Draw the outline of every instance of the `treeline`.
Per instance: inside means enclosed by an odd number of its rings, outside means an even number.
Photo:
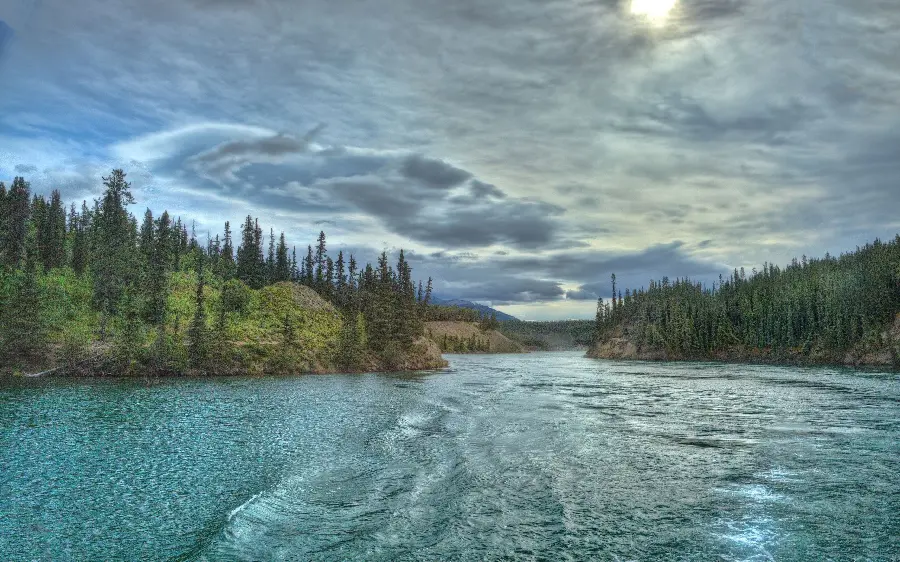
[[[594,341],[596,328],[594,320],[531,321],[513,320],[504,322],[499,327],[500,332],[512,340],[517,342],[525,347],[548,351],[553,350],[566,350],[589,346]]]
[[[900,310],[900,235],[886,243],[879,240],[838,257],[827,255],[820,259],[802,258],[783,268],[768,264],[747,274],[743,268],[707,287],[687,279],[651,281],[648,289],[625,290],[624,298],[612,275],[612,300],[598,299],[596,319],[596,340],[601,341],[614,337],[625,337],[639,348],[664,350],[674,357],[703,358],[736,346],[827,357],[837,356],[848,350],[876,350],[884,345],[883,334]]]
[[[91,204],[65,206],[58,191],[53,191],[48,201],[43,195],[32,195],[26,179],[16,176],[9,189],[0,183],[0,365],[26,364],[44,357],[53,318],[72,313],[71,295],[50,299],[47,287],[64,285],[89,293],[90,309],[98,319],[97,330],[86,339],[107,342],[110,330],[115,332],[116,352],[132,363],[136,355],[146,364],[155,351],[146,349],[167,342],[182,346],[191,370],[211,371],[213,349],[229,347],[226,328],[231,315],[240,313],[253,291],[281,283],[308,286],[335,306],[343,318],[340,348],[334,359],[347,369],[368,364],[374,356],[386,367],[400,360],[422,333],[431,295],[431,282],[415,284],[402,249],[394,266],[383,252],[375,265],[360,265],[353,256],[339,252],[335,260],[328,254],[324,231],[299,261],[294,247],[288,249],[284,233],[264,235],[257,219],[247,216],[240,229],[240,241],[234,242],[230,222],[224,223],[224,232],[200,245],[194,228],[164,212],[156,217],[148,208],[140,222],[126,210],[135,201],[123,170],[117,169],[103,179],[104,193]],[[193,312],[188,322],[181,311],[173,311],[173,275],[189,273],[196,282]],[[297,330],[288,314],[279,331],[289,334]],[[217,299],[214,309],[205,301],[213,286]],[[182,320],[190,324],[183,334],[177,331]]]

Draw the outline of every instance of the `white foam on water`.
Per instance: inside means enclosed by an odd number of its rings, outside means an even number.
[[[227,521],[231,522],[230,521],[238,514],[254,501],[262,495],[262,491],[253,496],[248,500],[242,504],[231,511],[228,516]]]

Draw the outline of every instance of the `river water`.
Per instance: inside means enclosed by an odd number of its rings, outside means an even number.
[[[0,383],[0,560],[432,560],[447,559],[754,560],[900,560],[900,375],[834,369],[692,364],[621,363],[585,359],[578,353],[536,353],[525,355],[449,356],[451,367],[440,373],[272,378],[171,379],[150,383],[138,380],[16,381]]]

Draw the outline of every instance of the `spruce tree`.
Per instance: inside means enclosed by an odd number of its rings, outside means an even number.
[[[280,282],[289,281],[291,278],[291,263],[288,256],[284,232],[281,232],[275,255],[275,281]]]
[[[174,234],[168,212],[163,212],[153,226],[154,232],[151,233],[150,240],[149,256],[143,285],[147,301],[146,310],[146,318],[149,323],[156,325],[164,323],[168,296],[168,280],[172,259],[172,238]]]
[[[72,239],[72,267],[76,274],[80,276],[84,273],[88,266],[90,245],[90,240],[89,236],[91,225],[91,213],[87,206],[86,201],[83,201],[81,214],[76,217],[76,222]]]
[[[313,254],[311,246],[308,246],[308,252],[304,262],[304,274],[305,272],[304,284],[310,287],[314,287],[314,261]]]
[[[270,236],[265,271],[266,283],[269,284],[275,283],[277,279],[276,268],[275,245],[274,229],[270,228]]]
[[[110,176],[103,178],[106,190],[100,203],[98,213],[94,220],[96,228],[91,264],[94,281],[93,301],[98,310],[103,314],[103,332],[105,336],[105,320],[116,313],[118,305],[128,285],[133,281],[135,273],[134,260],[134,240],[135,236],[126,206],[134,202],[130,189],[130,183],[125,180],[126,174],[120,169],[114,169]]]
[[[324,231],[320,231],[317,243],[317,247],[315,257],[315,275],[314,286],[317,291],[323,292],[326,263],[326,239]]]
[[[236,268],[234,251],[230,223],[226,220],[225,225],[224,237],[219,260],[217,264],[218,266],[217,274],[225,280],[232,279],[236,273]]]
[[[44,236],[46,245],[44,251],[44,265],[47,270],[64,266],[66,253],[65,247],[66,235],[66,212],[58,190],[53,190],[44,225]]]
[[[238,279],[252,288],[254,284],[256,263],[256,249],[254,239],[254,235],[255,231],[252,217],[248,214],[242,228],[242,233],[241,244],[238,248],[237,253],[236,274]]]
[[[338,306],[344,308],[347,304],[347,283],[343,251],[339,251],[338,258],[334,265],[335,271],[335,288],[336,302]]]
[[[140,230],[138,238],[139,242],[139,246],[144,266],[147,267],[154,251],[154,236],[155,226],[153,216],[151,211],[148,207],[145,212],[143,221]]]
[[[2,250],[3,265],[11,269],[15,269],[25,257],[25,246],[28,227],[27,222],[29,218],[31,209],[30,200],[30,185],[21,177],[15,177],[6,196],[4,214],[6,218],[4,246]]]

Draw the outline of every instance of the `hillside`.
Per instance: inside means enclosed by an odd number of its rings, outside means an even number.
[[[590,345],[594,336],[595,324],[592,320],[535,321],[517,321],[502,322],[499,326],[499,331],[512,340],[529,349],[545,351],[557,351],[583,349]]]
[[[436,305],[468,309],[476,311],[479,315],[489,317],[493,314],[497,320],[502,322],[511,321],[520,321],[516,317],[502,312],[488,306],[461,299],[444,298],[432,295],[431,302]]]
[[[425,329],[427,337],[437,343],[443,352],[450,353],[520,353],[524,351],[522,346],[512,341],[497,330],[482,330],[478,323],[472,322],[450,321],[434,321],[426,323]]]
[[[46,344],[41,353],[5,362],[0,372],[36,373],[49,371],[59,375],[93,376],[214,374],[219,375],[247,374],[251,375],[434,369],[446,366],[437,344],[422,337],[417,339],[411,349],[392,358],[390,363],[365,348],[365,328],[346,323],[338,310],[309,287],[289,282],[278,283],[255,290],[235,281],[205,285],[203,293],[204,322],[209,332],[202,369],[191,365],[189,340],[195,311],[197,275],[192,271],[171,273],[164,323],[155,328],[130,319],[127,313],[106,326],[106,339],[101,339],[101,316],[91,309],[89,278],[76,276],[71,270],[63,269],[36,277],[41,304],[41,316]],[[10,287],[13,279],[4,275],[0,287]],[[348,357],[355,354],[354,364],[347,365]]]

